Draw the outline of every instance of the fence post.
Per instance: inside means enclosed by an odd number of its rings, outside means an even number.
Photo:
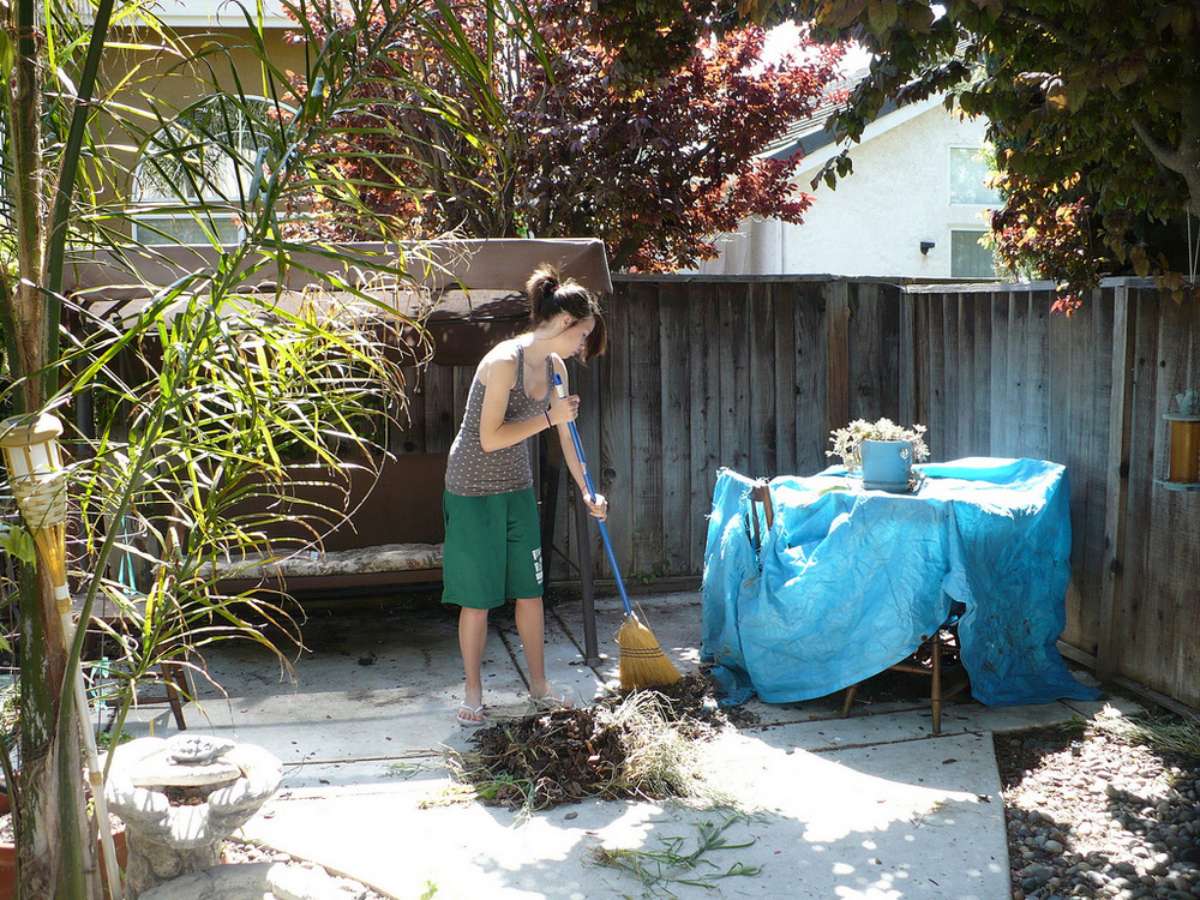
[[[899,385],[899,422],[907,427],[918,420],[916,374],[915,313],[916,295],[909,293],[906,287],[902,285],[899,289],[899,351],[898,355],[899,369],[898,377]]]
[[[1106,465],[1105,536],[1096,670],[1099,677],[1110,677],[1118,670],[1119,654],[1116,642],[1119,631],[1116,619],[1120,609],[1130,458],[1130,432],[1135,345],[1136,308],[1130,304],[1130,288],[1123,284],[1114,289],[1112,376],[1109,443]]]

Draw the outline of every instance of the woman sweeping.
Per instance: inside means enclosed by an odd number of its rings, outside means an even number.
[[[608,505],[603,496],[589,497],[567,425],[577,417],[579,396],[557,397],[552,385],[555,372],[567,383],[564,359],[579,355],[585,361],[605,352],[606,332],[595,297],[575,280],[562,280],[554,269],[545,265],[534,272],[527,285],[532,329],[497,345],[480,362],[471,385],[464,417],[448,456],[444,498],[445,537],[443,567],[444,587],[443,602],[460,606],[459,639],[465,674],[465,696],[455,715],[460,724],[471,728],[486,723],[480,670],[487,634],[488,610],[515,599],[515,616],[530,678],[530,698],[540,709],[569,705],[563,695],[556,693],[545,677],[541,537],[527,439],[556,427],[569,469],[592,516],[605,519]]]

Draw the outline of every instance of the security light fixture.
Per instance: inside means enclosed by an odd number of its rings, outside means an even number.
[[[930,250],[934,248],[936,242],[924,240],[919,243],[920,252],[924,255],[927,255]]]

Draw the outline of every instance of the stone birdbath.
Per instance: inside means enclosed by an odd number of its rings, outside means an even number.
[[[134,898],[164,881],[218,864],[222,841],[244,824],[276,790],[283,776],[280,761],[261,747],[203,735],[179,734],[169,739],[143,738],[117,747],[106,788],[109,809],[125,822],[128,851],[126,890]]]

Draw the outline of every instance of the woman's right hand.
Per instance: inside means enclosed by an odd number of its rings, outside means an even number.
[[[555,426],[563,425],[575,420],[577,416],[581,398],[577,395],[570,395],[562,399],[552,393],[549,414],[550,423]]]

